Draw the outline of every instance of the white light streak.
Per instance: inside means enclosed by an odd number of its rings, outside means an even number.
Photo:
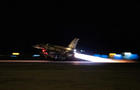
[[[102,58],[94,56],[83,54],[82,54],[75,52],[75,56],[74,54],[75,58],[77,58],[82,59],[93,62],[102,62],[104,63],[109,62],[107,63],[115,62],[119,62],[111,59]]]

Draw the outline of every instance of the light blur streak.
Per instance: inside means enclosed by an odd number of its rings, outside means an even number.
[[[111,58],[115,58],[113,57],[117,54],[115,53],[109,53],[109,57]]]
[[[13,52],[12,55],[20,55],[20,53]]]
[[[114,54],[114,59],[123,59],[123,56],[120,54],[116,54],[115,56]]]
[[[133,53],[129,52],[124,52],[124,55],[129,55],[129,56]]]
[[[75,53],[75,57],[81,59],[87,60],[93,62],[115,62],[110,59],[107,59],[94,56],[87,55],[85,54]]]
[[[101,63],[99,62],[106,63],[129,63],[131,61],[120,60],[116,60],[104,58],[97,57],[89,55],[83,54],[82,54],[75,52],[74,57],[75,55],[75,58],[83,59],[89,61],[93,62],[97,62]]]

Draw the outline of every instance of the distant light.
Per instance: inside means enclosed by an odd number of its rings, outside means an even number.
[[[138,54],[132,54],[131,57],[131,59],[139,59],[139,58]]]
[[[131,52],[123,52],[125,53],[123,54],[128,56],[132,54]]]
[[[109,57],[111,58],[115,58],[113,57],[117,54],[115,53],[109,53]]]
[[[123,59],[123,56],[120,54],[116,54],[115,56],[114,54],[114,59]]]
[[[80,52],[86,52],[84,50],[80,50]]]
[[[101,55],[100,57],[104,58],[108,58],[108,55]]]
[[[36,54],[32,55],[32,57],[40,57],[40,55],[39,54]]]
[[[124,54],[124,59],[133,60],[138,59],[139,58],[138,54],[126,54],[125,56]]]
[[[102,56],[99,54],[94,54],[93,56],[98,57]]]
[[[21,54],[17,52],[13,52],[12,55],[19,55]]]
[[[18,57],[15,55],[10,55],[10,57]]]
[[[128,55],[122,57],[125,59],[126,59],[130,60],[131,58],[131,56],[126,56]]]
[[[74,53],[75,52],[78,50],[74,49]]]
[[[132,53],[130,52],[124,52],[124,54],[123,58],[126,59],[130,60],[131,58]]]

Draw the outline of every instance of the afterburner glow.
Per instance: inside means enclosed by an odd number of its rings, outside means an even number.
[[[94,56],[86,55],[87,54],[82,54],[75,52],[75,56],[74,54],[75,58],[77,58],[82,59],[93,62],[118,62],[111,59],[102,58]]]
[[[75,52],[74,57],[75,55],[75,58],[86,60],[91,62],[100,63],[135,63],[135,61],[129,60],[120,60],[110,59],[98,57],[84,54],[82,54]]]

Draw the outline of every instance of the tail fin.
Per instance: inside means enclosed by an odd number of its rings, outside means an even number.
[[[74,49],[75,49],[79,40],[79,38],[74,38],[68,46],[69,48]]]

